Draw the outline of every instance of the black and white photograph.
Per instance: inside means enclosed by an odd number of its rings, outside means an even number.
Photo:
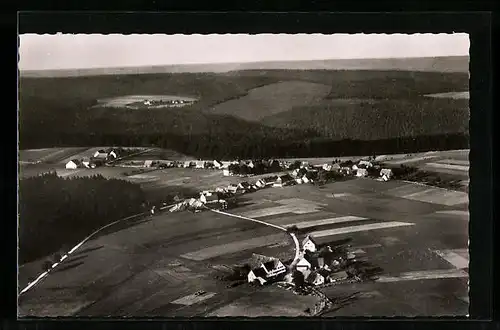
[[[402,317],[469,316],[469,35],[465,33],[361,34],[55,34],[20,34],[18,49],[18,317],[89,317],[100,318],[163,317],[324,317]]]

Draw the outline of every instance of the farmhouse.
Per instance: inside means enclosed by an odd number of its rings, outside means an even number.
[[[235,194],[238,190],[238,186],[233,184],[231,184],[227,187],[227,191],[230,193]]]
[[[276,258],[268,257],[254,254],[253,257],[258,259],[258,266],[253,268],[248,275],[248,282],[258,281],[261,285],[265,283],[270,279],[274,278],[277,276],[286,272],[286,268],[280,260]]]
[[[340,171],[341,168],[339,164],[337,163],[336,163],[332,165],[331,170],[334,171]]]
[[[392,178],[393,174],[393,173],[391,169],[384,168],[380,170],[380,175],[384,181],[387,181]]]
[[[313,237],[312,235],[308,235],[302,242],[302,250],[304,251],[315,252],[317,251],[331,241],[328,237]]]
[[[273,187],[282,187],[293,184],[295,181],[292,176],[288,175],[290,174],[286,174],[278,177],[273,185]]]
[[[333,166],[330,164],[323,164],[322,168],[324,169],[322,170],[328,171],[332,171]]]
[[[82,163],[77,159],[73,159],[66,163],[65,168],[68,169],[76,169],[82,166]]]
[[[264,178],[264,179],[266,186],[273,186],[277,178],[276,176],[270,176],[272,177],[268,177]]]
[[[348,278],[348,275],[346,271],[340,271],[338,272],[333,273],[329,275],[328,274],[327,281],[330,282],[336,282],[344,280]]]
[[[204,204],[211,204],[219,202],[219,198],[218,194],[212,194],[208,195],[202,194],[200,197],[200,201]]]
[[[261,285],[263,285],[267,282],[266,277],[266,271],[261,267],[254,269],[250,270],[250,271],[247,276],[247,279],[249,283],[253,283],[257,282]]]
[[[85,158],[82,159],[81,162],[82,165],[87,168],[90,168],[90,164],[91,164],[90,158],[85,157]]]
[[[203,161],[196,161],[195,164],[195,168],[197,169],[201,169],[205,168],[205,162]]]
[[[252,189],[251,185],[247,182],[243,182],[239,183],[237,187],[238,187],[239,190],[245,190],[247,191]]]
[[[108,157],[108,153],[105,151],[101,149],[97,151],[96,151],[93,156],[94,158],[105,159]]]
[[[108,158],[111,159],[116,159],[118,156],[117,152],[115,150],[111,150],[108,154]]]
[[[366,177],[368,174],[368,172],[366,168],[359,168],[356,172],[356,176],[359,177]]]
[[[153,161],[151,160],[145,160],[144,163],[144,167],[148,167],[146,168],[152,167],[153,163]]]
[[[259,180],[255,183],[255,186],[258,188],[264,188],[266,186],[266,182],[262,179],[261,179]]]
[[[315,271],[314,271],[310,273],[309,274],[306,279],[307,282],[313,285],[318,286],[316,285],[321,285],[325,283],[325,278],[319,272]]]
[[[219,169],[223,166],[222,162],[218,160],[214,160],[213,162],[214,168]]]

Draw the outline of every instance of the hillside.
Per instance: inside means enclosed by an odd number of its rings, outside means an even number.
[[[348,152],[349,143],[335,144],[341,140],[373,141],[363,145],[363,152],[370,152],[370,146],[378,140],[376,149],[384,151],[384,143],[403,138],[416,137],[414,142],[404,142],[406,149],[416,148],[422,151],[449,147],[441,141],[452,141],[454,149],[467,148],[468,120],[468,101],[425,97],[426,94],[468,90],[468,75],[463,73],[407,72],[398,71],[250,70],[222,74],[208,73],[181,73],[50,78],[20,78],[20,148],[118,145],[129,146],[153,146],[167,148],[190,156],[253,157],[286,155],[317,156],[309,153]],[[98,100],[108,97],[138,95],[179,95],[196,97],[199,101],[181,108],[132,110],[125,108],[109,108],[98,106]],[[397,153],[399,142],[388,148]]]
[[[74,77],[100,75],[117,75],[140,74],[167,73],[185,73],[190,72],[194,73],[205,72],[223,73],[231,71],[280,69],[287,70],[353,70],[412,71],[435,72],[454,72],[467,73],[469,70],[469,56],[451,56],[449,57],[405,58],[371,59],[340,59],[301,61],[287,61],[235,63],[196,64],[135,67],[78,69],[46,70],[24,70],[20,72],[21,76],[26,77]]]

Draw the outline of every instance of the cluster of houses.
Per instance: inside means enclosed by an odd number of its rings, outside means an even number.
[[[104,165],[105,163],[118,158],[118,153],[115,149],[110,149],[106,150],[100,149],[95,152],[91,157],[86,157],[79,159],[72,159],[65,164],[65,169],[89,168],[95,168]]]
[[[342,248],[332,248],[324,239],[308,236],[302,241],[302,251],[300,251],[300,257],[294,268],[287,272],[287,269],[279,259],[271,257],[263,257],[261,261],[249,271],[247,278],[249,283],[256,283],[262,285],[283,280],[288,283],[294,283],[294,276],[299,272],[304,280],[304,284],[312,286],[319,286],[331,283],[336,283],[344,281],[354,276],[345,270],[346,265],[351,261],[355,260],[355,254]]]

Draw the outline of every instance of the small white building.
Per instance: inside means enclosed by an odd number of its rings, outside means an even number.
[[[218,160],[214,160],[213,162],[214,168],[219,169],[223,166],[222,162]]]
[[[306,281],[316,286],[321,285],[325,283],[325,279],[322,275],[317,272],[311,272],[306,279]]]
[[[200,201],[204,204],[211,204],[216,203],[219,201],[219,197],[218,194],[214,194],[206,195],[202,194],[200,197]]]
[[[322,170],[328,171],[332,171],[332,165],[330,164],[323,164],[322,168],[324,169]]]
[[[196,161],[195,166],[196,169],[201,169],[205,168],[205,162],[203,161]]]
[[[358,165],[360,166],[364,166],[365,168],[369,168],[373,166],[373,164],[371,162],[363,160],[362,160],[360,161],[359,161]]]
[[[358,170],[357,168],[356,175],[358,177],[366,177],[368,174],[368,172],[366,168],[359,168]]]
[[[231,176],[231,172],[227,169],[224,169],[223,172],[223,176]]]
[[[305,251],[316,252],[317,250],[317,245],[318,245],[314,238],[310,235],[309,235],[303,240],[302,245],[302,250]]]
[[[260,179],[261,180],[258,180],[255,184],[256,187],[260,188],[264,188],[266,186],[266,182],[264,180]]]
[[[89,158],[83,158],[81,161],[81,163],[84,167],[89,168],[90,168],[90,165],[91,163]]]
[[[97,158],[104,159],[108,157],[108,153],[105,151],[101,149],[101,150],[96,151],[93,156],[95,158]]]
[[[266,274],[265,270],[261,267],[255,269],[253,269],[248,273],[247,278],[248,282],[250,283],[257,282],[261,285],[263,285],[267,282],[266,278]]]
[[[145,161],[144,162],[144,167],[148,167],[146,168],[152,167],[153,163],[153,161],[151,160],[147,160]]]
[[[108,158],[116,159],[118,156],[118,155],[115,150],[111,150],[108,155]]]
[[[393,175],[393,173],[391,169],[384,168],[380,170],[380,175],[384,181],[387,181],[391,179]]]
[[[76,169],[82,166],[80,161],[76,159],[71,159],[73,160],[68,161],[65,166],[66,169]]]

